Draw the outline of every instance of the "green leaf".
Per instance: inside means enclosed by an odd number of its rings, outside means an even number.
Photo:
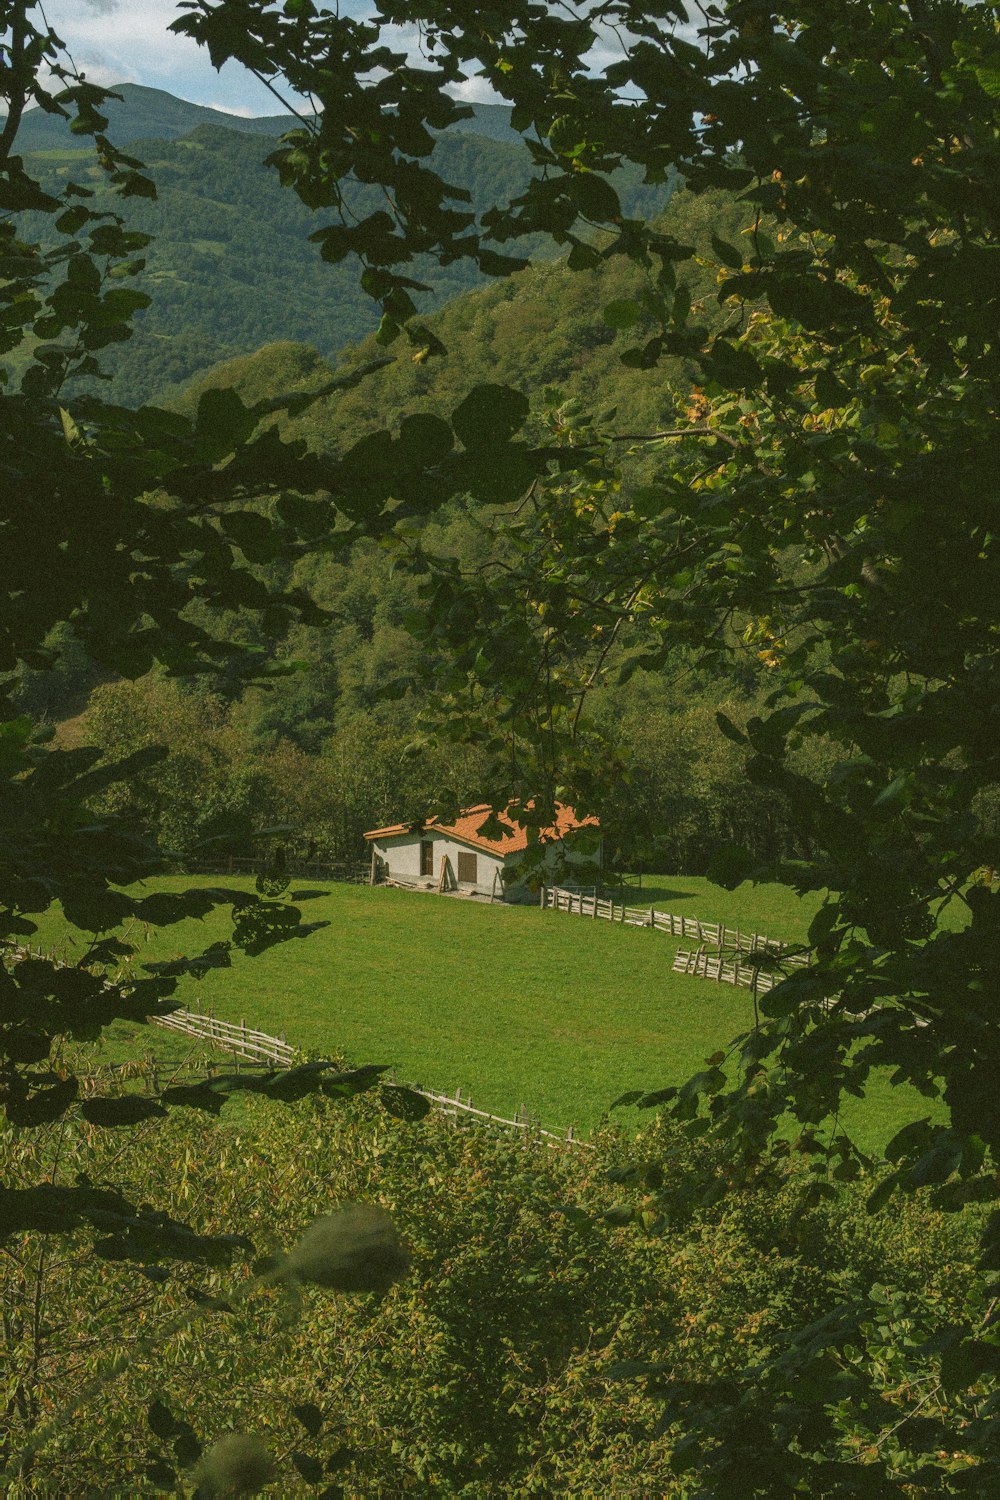
[[[405,451],[406,463],[416,468],[424,468],[441,462],[453,451],[454,443],[451,427],[443,419],[430,413],[410,414],[401,421],[399,441]]]
[[[612,1109],[634,1105],[638,1103],[644,1096],[644,1090],[631,1090],[619,1096],[608,1106]]]
[[[579,212],[589,220],[605,222],[614,220],[621,216],[621,206],[616,192],[608,181],[592,172],[573,172],[569,177],[569,194]]]
[[[380,1090],[380,1097],[383,1107],[391,1114],[398,1118],[409,1121],[420,1121],[431,1111],[431,1102],[417,1092],[399,1085],[383,1084]]]
[[[908,1173],[908,1182],[916,1187],[944,1182],[960,1164],[962,1153],[962,1144],[960,1138],[950,1131],[943,1131],[931,1149],[921,1156]]]
[[[735,345],[722,338],[716,338],[708,357],[701,361],[708,377],[727,389],[752,391],[760,387],[764,380],[764,373],[753,354],[743,345]]]
[[[163,1402],[158,1399],[154,1399],[147,1408],[147,1424],[154,1435],[162,1440],[170,1440],[178,1430],[178,1422]]]
[[[236,392],[230,388],[210,388],[201,397],[198,404],[196,420],[196,433],[207,457],[216,460],[224,456],[249,439],[257,424],[257,415],[243,404]]]
[[[735,247],[712,232],[711,237],[712,249],[723,264],[732,269],[740,270],[745,262],[741,252]]]
[[[902,1179],[902,1172],[897,1170],[884,1178],[877,1186],[869,1196],[866,1202],[867,1211],[871,1214],[878,1213],[887,1203]]]
[[[973,71],[979,85],[990,98],[1000,101],[1000,59],[996,59],[975,67]]]
[[[748,744],[746,733],[738,727],[733,722],[722,710],[716,712],[716,723],[724,735],[733,742],[745,748]]]
[[[523,424],[530,411],[528,400],[521,392],[509,387],[493,384],[482,384],[475,387],[452,413],[451,422],[455,432],[467,450],[473,451],[503,446]]]
[[[297,1450],[292,1452],[291,1457],[293,1465],[306,1482],[313,1485],[317,1485],[321,1483],[324,1477],[324,1467],[321,1461],[303,1452]]]
[[[317,1437],[324,1427],[325,1421],[322,1411],[315,1403],[304,1403],[291,1406],[292,1413],[311,1437]]]
[[[758,861],[745,847],[733,845],[719,850],[713,857],[709,864],[708,875],[709,880],[729,890],[733,890],[751,875]]]

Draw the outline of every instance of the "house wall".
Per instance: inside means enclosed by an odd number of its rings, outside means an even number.
[[[439,880],[442,857],[448,856],[453,880],[458,878],[458,856],[460,852],[475,853],[477,862],[477,881],[473,884],[461,881],[459,888],[489,896],[493,894],[496,873],[502,871],[505,879],[504,899],[510,903],[525,904],[537,901],[537,891],[517,878],[521,855],[509,856],[505,859],[428,829],[423,838],[413,833],[390,836],[371,841],[377,855],[388,867],[388,878],[414,884],[432,879],[420,873],[420,842],[431,842],[433,846],[433,883]],[[563,844],[552,844],[547,851],[544,869],[547,877],[555,870],[562,856],[571,863],[593,862],[596,855],[592,847],[577,851]],[[501,885],[497,880],[496,891],[499,899]],[[595,859],[600,862],[599,848]]]
[[[453,880],[458,878],[458,852],[475,853],[477,862],[477,879],[475,884],[461,882],[459,888],[487,895],[492,895],[495,874],[503,868],[503,860],[499,857],[429,830],[423,839],[414,834],[398,835],[371,841],[377,854],[388,866],[389,878],[415,883],[420,882],[420,842],[431,842],[433,846],[433,879],[436,885],[439,877],[442,857],[448,856]]]
[[[572,842],[566,843],[561,841],[547,845],[544,863],[540,871],[536,865],[531,876],[535,882],[542,880],[548,882],[563,865],[601,865],[602,846],[600,841],[596,847],[574,848]],[[518,868],[522,855],[510,857],[506,863],[506,901],[518,904],[534,903],[538,898],[537,887],[533,889],[518,879]],[[573,874],[563,867],[560,878],[570,880]],[[586,878],[592,883],[595,876],[591,873]]]

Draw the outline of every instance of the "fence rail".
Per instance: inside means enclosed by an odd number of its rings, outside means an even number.
[[[237,1025],[206,1015],[180,1010],[163,1015],[148,1018],[156,1025],[204,1040],[212,1041],[221,1048],[241,1057],[285,1067],[294,1065],[301,1055],[299,1049],[289,1045],[283,1035],[279,1038],[246,1026],[245,1020]]]
[[[570,912],[586,917],[603,919],[657,930],[675,936],[696,938],[699,942],[744,953],[755,949],[786,957],[790,963],[808,964],[808,956],[793,951],[795,946],[754,931],[750,932],[729,927],[722,923],[704,921],[696,917],[657,910],[654,906],[638,907],[620,904],[611,899],[570,888],[545,886],[541,889],[541,908]]]
[[[762,994],[771,989],[776,982],[772,974],[747,964],[741,964],[738,957],[727,958],[722,949],[712,953],[700,948],[694,951],[678,950],[672,966],[674,972],[713,980],[743,987],[753,987],[756,978],[757,992]]]
[[[154,1024],[209,1041],[242,1057],[249,1057],[255,1065],[270,1062],[283,1067],[294,1065],[303,1054],[288,1043],[283,1035],[279,1038],[248,1027],[243,1021],[239,1026],[199,1013],[176,1011],[166,1015],[149,1018]],[[514,1117],[509,1119],[475,1107],[460,1089],[450,1096],[427,1090],[418,1085],[405,1084],[404,1086],[428,1100],[435,1109],[454,1118],[463,1113],[494,1125],[511,1128],[542,1137],[548,1143],[590,1146],[576,1137],[572,1126],[564,1133],[554,1132],[529,1119],[526,1107],[522,1104]]]
[[[511,1128],[542,1137],[549,1145],[567,1144],[593,1149],[590,1143],[579,1139],[572,1125],[563,1133],[551,1131],[529,1118],[526,1106],[522,1104],[513,1118],[504,1117],[474,1107],[468,1097],[463,1097],[461,1090],[457,1090],[454,1096],[448,1096],[424,1089],[418,1085],[404,1085],[426,1099],[443,1114],[454,1116],[466,1114],[496,1126]]]

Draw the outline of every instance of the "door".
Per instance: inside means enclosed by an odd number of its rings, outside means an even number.
[[[433,841],[421,841],[420,848],[420,873],[422,877],[432,877],[434,872],[433,867]]]

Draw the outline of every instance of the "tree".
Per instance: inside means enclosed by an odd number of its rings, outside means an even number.
[[[299,910],[280,899],[287,881],[261,879],[255,892],[195,889],[170,895],[126,889],[163,866],[162,852],[125,820],[93,812],[102,795],[163,756],[154,745],[102,764],[99,747],[53,747],[51,725],[39,728],[15,707],[19,670],[42,672],[79,647],[105,675],[136,679],[156,662],[173,675],[211,674],[224,668],[249,681],[262,673],[260,651],[208,628],[220,610],[246,612],[265,635],[280,636],[292,622],[316,624],[326,619],[307,593],[265,587],[251,565],[291,557],[336,526],[331,490],[357,483],[283,439],[264,418],[287,405],[280,395],[249,408],[232,393],[206,393],[190,419],[153,408],[131,411],[68,393],[76,376],[100,377],[100,351],[129,337],[129,318],[147,299],[129,287],[147,239],[128,230],[123,215],[91,206],[91,189],[67,181],[58,192],[43,191],[16,150],[18,130],[28,104],[69,118],[73,132],[91,139],[109,181],[123,199],[155,192],[138,163],[110,144],[100,106],[108,95],[75,73],[57,37],[26,0],[0,5],[0,90],[7,104],[0,148],[0,357],[17,355],[23,374],[0,373],[0,461],[6,592],[0,617],[0,1098],[11,1126],[32,1130],[77,1108],[80,1081],[52,1049],[59,1037],[91,1038],[116,1016],[142,1020],[171,1009],[178,975],[201,973],[310,931]],[[99,1254],[151,1263],[166,1256],[201,1261],[231,1252],[238,1239],[201,1239],[181,1223],[148,1212],[112,1187],[98,1189],[85,1182],[0,1186],[0,1233],[58,1233],[89,1225]],[[169,925],[222,904],[233,909],[232,941],[117,982],[114,975],[135,950],[113,933],[123,921]],[[238,1079],[193,1090],[164,1090],[158,1099],[92,1099],[78,1104],[85,1118],[102,1126],[124,1126],[181,1103],[217,1111],[227,1091],[247,1085]],[[374,1084],[379,1068],[344,1074],[322,1063],[252,1085],[279,1099],[319,1087],[342,1097]],[[77,965],[65,966],[25,948],[37,930],[36,917],[57,903],[69,921],[94,937]],[[21,238],[19,216],[29,212],[50,219],[56,244],[46,250]]]
[[[557,782],[594,801],[602,767],[583,739],[581,701],[629,637],[642,664],[658,668],[678,646],[722,653],[738,627],[776,677],[770,707],[741,730],[723,718],[721,729],[750,751],[750,776],[784,793],[815,859],[766,871],[831,894],[810,933],[814,962],[769,993],[764,1025],[743,1040],[736,1085],[716,1066],[686,1088],[647,1098],[733,1139],[738,1175],[780,1166],[790,1147],[777,1125],[790,1112],[819,1198],[867,1166],[838,1123],[842,1095],[863,1092],[874,1067],[948,1105],[948,1126],[915,1117],[888,1148],[895,1170],[873,1193],[873,1209],[896,1191],[931,1186],[942,1209],[993,1197],[1000,1132],[1000,1034],[993,997],[1000,944],[1000,848],[977,812],[1000,778],[997,726],[1000,564],[994,524],[998,379],[998,6],[946,0],[739,0],[694,7],[695,39],[682,6],[613,0],[561,8],[520,0],[493,12],[468,4],[378,5],[365,25],[296,0],[278,10],[246,0],[188,0],[178,28],[319,105],[272,158],[285,181],[335,220],[316,236],[328,260],[358,255],[366,288],[383,302],[383,342],[405,331],[420,360],[441,352],[416,316],[405,268],[415,253],[475,257],[483,270],[512,271],[483,246],[543,231],[566,248],[571,270],[627,255],[648,273],[639,297],[606,308],[630,366],[652,372],[666,353],[689,360],[692,392],[667,430],[636,437],[619,418],[556,425],[548,453],[506,453],[491,500],[522,502],[495,529],[518,555],[471,576],[414,548],[412,565],[427,578],[424,635],[453,659],[439,707],[448,724],[471,723],[506,761],[505,784],[551,794]],[[828,1338],[811,1400],[794,1401],[795,1378],[814,1353],[748,1375],[748,1390],[689,1393],[687,1412],[711,1437],[694,1457],[718,1495],[755,1487],[857,1494],[858,1474],[822,1470],[821,1404],[837,1398],[837,1369],[862,1314],[855,1307]],[[446,92],[477,72],[507,101],[540,171],[520,197],[473,222],[425,161],[433,131],[462,113]],[[688,250],[655,226],[625,218],[608,174],[628,159],[653,182],[675,167],[693,194],[718,186],[739,192],[748,212],[744,242],[714,242],[726,329],[711,335],[683,280]],[[528,408],[512,391],[471,394],[452,425],[471,450],[509,444]],[[950,1380],[972,1384],[997,1367],[996,1329],[953,1328]],[[388,206],[356,225],[335,217],[349,173],[385,186]],[[820,735],[842,751],[835,775],[808,777],[788,768],[789,750]],[[997,1483],[997,1455],[983,1420],[968,1437],[979,1463],[957,1487],[985,1492]],[[626,489],[617,456],[638,441],[659,458],[654,480]],[[380,25],[417,25],[424,53],[419,68],[381,42]],[[983,1266],[990,1277],[1000,1268],[1000,1211],[987,1224]],[[410,416],[399,438],[413,459],[423,452],[423,428]],[[366,450],[381,480],[392,440],[380,433]],[[737,850],[716,869],[734,882],[754,870]],[[869,1474],[871,1493],[897,1492],[878,1455]],[[598,41],[621,52],[600,71],[590,61]],[[404,468],[382,493],[407,498]],[[927,1483],[953,1483],[930,1458]],[[959,930],[943,919],[962,906]]]

